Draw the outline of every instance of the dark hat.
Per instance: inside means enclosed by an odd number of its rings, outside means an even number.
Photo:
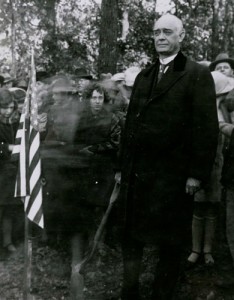
[[[11,75],[7,73],[8,74],[4,74],[4,84],[9,84],[7,83],[13,82],[17,79],[12,77],[11,76]]]
[[[38,81],[42,81],[48,78],[49,76],[49,74],[45,71],[37,71],[36,74],[36,80]]]
[[[13,102],[14,102],[14,99],[12,94],[8,89],[4,88],[0,88],[0,107],[6,107]]]
[[[28,84],[26,80],[22,79],[18,81],[16,85],[17,87],[22,89],[27,90]]]
[[[17,103],[24,103],[24,102],[26,95],[26,91],[24,89],[17,87],[13,87],[8,89],[10,91]]]
[[[3,85],[5,80],[5,79],[1,74],[0,76],[0,85]]]
[[[81,67],[82,68],[77,68],[74,73],[75,73],[75,76],[76,78],[85,79],[91,80],[93,78],[92,75],[88,74],[87,70],[86,69]]]
[[[228,54],[226,53],[221,53],[214,59],[216,60],[212,62],[209,66],[210,70],[213,71],[215,70],[216,65],[220,63],[225,62],[229,63],[232,69],[234,70],[234,59],[230,58]]]

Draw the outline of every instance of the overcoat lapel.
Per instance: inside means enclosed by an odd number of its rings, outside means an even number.
[[[149,102],[157,100],[161,95],[165,93],[182,77],[186,74],[185,67],[186,61],[186,57],[180,52],[179,52],[174,61],[167,71],[163,76],[159,83],[155,85],[155,87],[151,86],[151,90],[149,86],[148,87],[151,91],[142,107],[142,108],[146,106]],[[155,81],[155,76],[157,76],[157,72],[155,70],[158,70],[159,66],[159,60],[155,63],[154,70],[150,69],[150,70],[143,75],[143,82],[148,82],[148,86],[151,81],[151,83]]]

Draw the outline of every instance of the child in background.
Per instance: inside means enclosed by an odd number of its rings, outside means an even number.
[[[214,265],[214,259],[212,254],[213,250],[213,241],[214,241],[217,218],[219,211],[219,204],[221,200],[221,195],[222,187],[220,182],[221,178],[221,173],[223,165],[223,151],[224,138],[222,134],[220,134],[218,144],[215,161],[212,170],[210,180],[204,187],[195,194],[194,199],[194,208],[192,224],[192,251],[188,258],[188,262],[190,266],[195,265],[203,256],[205,265]],[[219,122],[225,121],[230,123],[230,120],[227,120],[228,116],[223,109],[223,104],[228,94],[234,87],[232,83],[227,76],[224,75],[217,71],[211,73],[214,80],[216,93],[217,113]]]
[[[12,234],[13,218],[15,207],[21,205],[21,203],[19,199],[14,198],[14,192],[16,176],[17,169],[15,165],[11,160],[11,154],[12,152],[19,121],[19,113],[17,108],[17,104],[14,102],[13,97],[9,90],[4,88],[0,88],[0,189],[1,193],[0,198],[0,222],[2,230],[2,245],[5,251],[5,252],[12,253],[16,251],[16,249],[12,241]]]

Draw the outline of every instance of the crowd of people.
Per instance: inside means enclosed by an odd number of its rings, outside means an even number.
[[[89,243],[99,224],[107,205],[116,180],[121,186],[118,202],[119,219],[123,228],[122,249],[124,270],[121,300],[140,299],[139,279],[144,246],[150,243],[158,247],[158,259],[152,291],[152,300],[173,300],[174,291],[181,272],[181,261],[187,261],[187,266],[194,267],[201,261],[210,266],[215,263],[213,253],[213,245],[217,220],[220,210],[219,203],[223,198],[226,202],[226,236],[234,264],[234,140],[233,136],[234,120],[234,60],[223,52],[212,62],[193,62],[182,53],[180,49],[185,33],[181,20],[173,15],[167,14],[156,20],[153,28],[155,45],[158,58],[154,64],[143,70],[135,65],[118,74],[101,74],[97,80],[82,67],[77,69],[74,74],[59,73],[48,79],[46,75],[37,79],[36,90],[38,105],[38,117],[41,142],[40,150],[42,163],[43,205],[45,220],[43,238],[47,241],[55,238],[61,241],[65,238],[70,240],[72,257],[71,296],[73,300],[82,300],[84,283],[82,274],[76,272],[76,266],[82,262]],[[17,168],[11,157],[15,137],[26,94],[26,86],[7,86],[2,78],[0,92],[0,184],[1,188],[0,217],[2,232],[2,247],[7,254],[17,251],[12,238],[13,220],[17,210],[23,210],[22,202],[14,197],[14,186]],[[183,250],[189,241],[193,247],[188,258],[182,256]],[[229,284],[234,284],[234,271],[231,279]]]

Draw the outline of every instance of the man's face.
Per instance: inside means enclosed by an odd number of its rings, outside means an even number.
[[[85,88],[90,82],[90,80],[89,79],[81,78],[79,80],[78,78],[77,87],[79,91],[83,91]]]
[[[179,28],[178,24],[176,24],[174,20],[169,18],[161,18],[155,23],[154,28],[154,41],[156,50],[158,54],[164,57],[168,57],[178,53],[178,52],[180,48],[180,41],[181,43],[184,37],[184,31]]]
[[[215,68],[215,71],[218,71],[222,73],[227,76],[232,76],[233,74],[233,70],[228,62],[220,62],[222,63],[218,63]]]
[[[91,109],[95,114],[95,112],[99,112],[102,108],[104,101],[104,93],[102,93],[96,90],[94,90],[91,97],[90,102]]]

